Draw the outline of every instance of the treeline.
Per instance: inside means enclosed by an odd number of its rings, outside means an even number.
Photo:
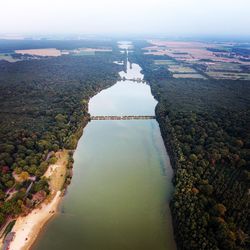
[[[0,225],[4,223],[7,218],[23,213],[35,205],[32,201],[32,196],[40,191],[44,191],[49,194],[48,182],[43,176],[49,164],[54,163],[56,159],[53,153],[61,149],[75,149],[83,128],[89,120],[88,107],[89,98],[101,90],[110,86],[116,82],[119,77],[118,73],[122,66],[112,63],[119,55],[114,52],[107,54],[99,54],[95,56],[65,56],[40,60],[23,61],[12,63],[0,61],[0,103],[1,107],[0,134]]]
[[[72,40],[74,39],[68,40],[27,40],[16,40],[0,39],[0,53],[11,53],[15,51],[16,50],[31,49],[52,48],[56,48],[60,50],[68,50],[80,48],[113,48],[113,50],[118,50],[117,46],[116,41],[110,40],[89,40]]]
[[[175,187],[171,205],[176,242],[179,249],[196,250],[206,249],[211,250],[221,249],[226,250],[241,250],[250,248],[249,237],[250,233],[249,222],[249,205],[250,197],[249,193],[250,175],[250,131],[249,127],[250,107],[250,82],[240,81],[174,79],[165,67],[153,65],[153,56],[143,55],[140,49],[140,44],[137,44],[136,53],[131,59],[140,64],[146,79],[151,86],[152,92],[159,103],[156,108],[156,114],[164,141],[171,159],[175,174],[173,180]]]

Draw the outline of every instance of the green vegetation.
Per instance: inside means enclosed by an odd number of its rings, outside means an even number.
[[[250,159],[250,133],[249,128],[250,106],[250,81],[214,80],[174,79],[165,66],[153,64],[155,59],[167,60],[168,58],[161,56],[143,55],[140,43],[136,43],[135,54],[129,58],[141,65],[145,78],[151,86],[152,92],[159,103],[156,108],[156,114],[165,144],[167,148],[175,174],[173,180],[175,187],[171,205],[175,235],[178,249],[199,250],[203,249],[212,250],[220,249],[229,250],[250,249],[249,207]]]
[[[4,231],[0,237],[5,237],[10,231],[11,233],[11,231],[15,224],[16,220],[12,220],[14,221],[9,222]]]
[[[101,53],[94,56],[86,56],[82,57],[66,56],[36,60],[22,61],[14,63],[9,63],[5,61],[0,61],[0,89],[1,93],[0,102],[1,107],[0,136],[1,140],[0,149],[0,226],[4,223],[7,217],[13,217],[21,213],[25,213],[33,207],[32,198],[34,194],[42,190],[49,194],[48,180],[43,176],[49,164],[55,163],[56,159],[53,152],[64,149],[75,149],[83,128],[89,120],[88,107],[88,100],[99,91],[115,83],[119,77],[118,72],[122,67],[112,62],[120,57],[116,50],[112,53]],[[13,42],[5,47],[7,51],[18,42]],[[39,46],[37,45],[31,46],[29,41],[29,48]],[[92,46],[100,45],[99,41]],[[110,48],[114,44],[109,42]],[[28,42],[20,41],[25,44]],[[20,45],[18,47],[25,47]]]
[[[56,48],[60,50],[68,50],[82,48],[113,48],[113,50],[118,50],[116,43],[116,42],[108,40],[87,40],[89,39],[83,40],[12,40],[0,39],[0,52],[5,53],[12,53],[16,50],[33,49],[54,48]]]

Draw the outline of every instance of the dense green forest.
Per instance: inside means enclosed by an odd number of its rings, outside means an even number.
[[[146,81],[150,84],[153,95],[159,102],[156,108],[156,114],[164,141],[171,159],[171,163],[174,169],[174,181],[175,189],[171,203],[171,207],[176,241],[178,249],[197,250],[205,249],[210,250],[222,249],[227,250],[241,250],[250,248],[249,205],[250,197],[249,193],[250,187],[250,131],[249,127],[250,109],[250,81],[244,81],[178,79],[174,79],[166,67],[153,64],[153,59],[169,59],[165,56],[143,55],[141,48],[146,46],[146,42],[135,42],[135,53],[130,55],[130,60],[140,64],[143,70]]]
[[[12,40],[0,39],[0,53],[11,53],[15,51],[15,50],[32,49],[53,48],[55,48],[61,50],[68,50],[80,48],[105,48],[109,47],[113,49],[113,52],[118,51],[118,49],[117,45],[115,41],[105,39],[101,40],[92,40],[88,39],[84,40]]]
[[[46,179],[42,177],[49,164],[56,160],[52,153],[62,149],[74,149],[82,132],[83,128],[89,120],[88,107],[88,99],[101,90],[108,87],[115,83],[119,77],[118,73],[122,67],[112,62],[120,57],[116,50],[111,53],[101,53],[94,56],[65,56],[35,60],[21,61],[14,63],[0,61],[0,103],[1,107],[0,134],[0,214],[0,225],[4,223],[7,218],[21,213],[32,206],[31,199],[33,194],[43,190],[49,193],[48,183]],[[14,180],[15,175],[19,175],[19,181]],[[100,42],[95,42],[93,46],[100,46]],[[113,43],[105,44],[113,48]],[[38,45],[31,46],[29,41],[29,49]],[[10,49],[12,42],[5,49]]]

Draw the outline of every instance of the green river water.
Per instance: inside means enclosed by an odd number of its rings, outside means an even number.
[[[171,183],[172,171],[161,136],[157,120],[141,120],[119,121],[91,121],[85,128],[74,155],[74,167],[72,181],[60,206],[59,212],[46,226],[32,249],[37,250],[64,250],[68,249],[91,250],[175,250],[171,218],[168,204],[173,188]],[[138,83],[126,80],[117,82],[114,86],[102,91],[90,100],[89,111],[92,115],[154,115],[156,102],[151,94],[149,86],[144,83]],[[121,76],[125,76],[130,79],[134,77],[143,78],[138,65],[133,64],[132,68],[128,67],[127,73],[121,72]]]

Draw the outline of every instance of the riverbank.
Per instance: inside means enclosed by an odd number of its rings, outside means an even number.
[[[26,216],[19,216],[11,232],[15,232],[15,236],[9,247],[10,250],[23,250],[30,249],[32,245],[35,241],[40,232],[44,226],[56,213],[61,200],[63,196],[63,191],[62,191],[67,175],[67,167],[69,160],[69,150],[64,150],[56,153],[57,161],[56,163],[49,166],[44,176],[48,178],[50,187],[51,193],[41,204],[30,213]]]
[[[69,185],[72,177],[72,169],[67,168],[70,163],[70,153],[72,150],[65,150],[65,149],[56,153],[57,160],[56,164],[51,164],[48,168],[44,175],[47,178],[49,178],[49,184],[51,192],[49,196],[45,201],[40,204],[38,208],[33,209],[27,216],[19,216],[11,232],[15,232],[15,237],[11,242],[9,246],[9,250],[26,250],[30,249],[35,242],[40,233],[46,224],[57,212],[60,203],[63,197],[65,188]],[[76,148],[79,140],[83,133],[84,129],[90,120],[89,113],[87,116],[83,117],[79,126],[77,130],[74,135],[76,140],[72,144],[72,149]],[[106,86],[102,88],[101,87],[97,88],[93,94],[94,97],[99,92],[112,86],[116,82],[112,82]],[[90,99],[88,99],[86,103],[88,105]],[[2,246],[0,242],[0,250]],[[120,76],[117,77],[120,79]]]
[[[91,121],[85,130],[84,138],[80,139],[74,155],[74,177],[65,198],[61,204],[63,212],[59,214],[46,226],[46,230],[35,244],[33,248],[38,250],[47,249],[61,250],[82,248],[91,249],[107,249],[111,250],[122,249],[175,249],[175,243],[173,237],[171,218],[169,210],[166,206],[166,198],[171,195],[172,186],[171,182],[172,172],[160,134],[159,125],[154,121]],[[89,114],[94,115],[152,115],[157,102],[152,96],[148,85],[139,83],[133,84],[129,81],[118,81],[116,85],[100,93],[89,101]],[[142,78],[139,66],[127,69],[134,75]],[[169,170],[165,175],[164,169]]]
[[[24,217],[19,217],[16,222],[13,228],[12,232],[15,232],[15,237],[14,239],[10,244],[9,250],[23,250],[30,249],[30,248],[35,241],[36,239],[43,227],[54,215],[55,214],[59,204],[62,197],[61,195],[61,191],[58,191],[55,195],[53,199],[48,203],[43,203],[40,208],[34,209],[31,213]]]

